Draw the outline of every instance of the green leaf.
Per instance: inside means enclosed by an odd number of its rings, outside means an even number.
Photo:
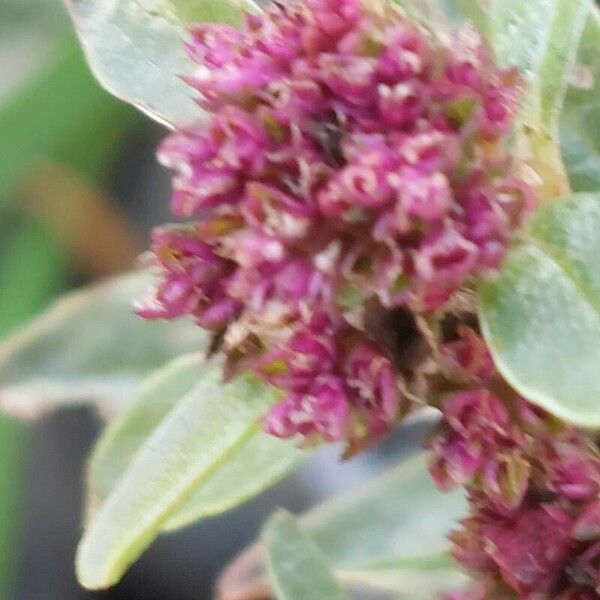
[[[198,363],[198,383],[175,406],[146,440],[85,533],[78,549],[76,565],[79,580],[83,586],[92,589],[104,588],[116,583],[128,567],[152,542],[172,515],[187,502],[197,489],[231,459],[235,452],[254,436],[259,426],[258,420],[275,401],[278,395],[276,390],[249,376],[238,377],[232,383],[222,384],[220,365],[213,363]]]
[[[574,86],[568,90],[561,119],[561,144],[564,160],[570,177],[571,187],[576,191],[594,191],[600,188],[600,11],[594,6],[588,19],[582,38],[577,60],[579,68],[586,70],[590,80],[584,90]]]
[[[340,500],[335,499],[310,513],[302,520],[303,524],[324,553],[337,568],[360,570],[380,561],[397,560],[442,553],[447,549],[446,535],[459,517],[466,513],[466,505],[461,492],[441,493],[435,487],[428,473],[426,455],[420,454],[383,475],[376,481],[350,496]]]
[[[498,279],[482,286],[480,293],[480,314],[484,333],[499,369],[508,381],[527,398],[559,417],[580,426],[598,428],[600,424],[600,245],[600,194],[578,193],[552,204],[540,211],[531,224],[526,240],[510,252]]]
[[[21,417],[35,417],[67,402],[98,402],[102,411],[110,413],[120,409],[131,394],[147,375],[172,358],[192,349],[201,350],[205,339],[204,334],[190,322],[183,321],[175,323],[149,322],[135,316],[132,305],[134,299],[142,294],[152,282],[152,275],[144,272],[116,277],[86,290],[70,293],[19,331],[0,343],[0,408]]]
[[[280,600],[344,600],[346,596],[332,574],[325,558],[311,539],[301,532],[295,519],[288,513],[281,512],[272,517],[263,534],[267,557],[267,566],[276,596]]]
[[[569,191],[568,179],[560,154],[559,139],[559,118],[567,85],[567,79],[573,68],[580,39],[591,5],[590,0],[490,0],[489,38],[501,66],[517,66],[524,78],[526,86],[522,99],[516,139],[516,149],[522,161],[528,164],[538,177],[538,194],[543,201],[552,200]]]
[[[0,233],[3,248],[0,249],[0,314],[0,333],[6,334],[29,318],[52,296],[57,293],[67,267],[67,261],[57,241],[42,223],[33,219],[16,218],[0,213]]]
[[[164,525],[164,531],[170,531],[184,527],[204,518],[222,513],[240,505],[272,486],[298,467],[307,456],[307,452],[300,450],[288,441],[283,441],[266,434],[262,430],[259,430],[233,453],[229,461],[192,495],[189,500],[174,513]]]
[[[526,118],[534,126],[541,125],[554,135],[557,129],[558,119],[567,86],[567,77],[575,61],[579,43],[591,5],[591,0],[530,0],[526,2],[519,0],[490,0],[490,36],[500,64],[518,67],[529,85],[526,95]]]
[[[88,469],[88,519],[93,521],[94,513],[115,488],[137,453],[178,403],[197,383],[199,375],[198,361],[195,356],[187,356],[176,360],[150,377],[128,409],[106,429],[93,453]],[[242,503],[272,485],[296,467],[307,454],[291,444],[267,435],[257,428],[254,434],[233,453],[228,461],[201,485],[181,507],[165,523],[162,529],[171,530],[183,527],[203,518],[222,513]]]
[[[382,593],[392,592],[394,600],[428,600],[441,591],[462,583],[462,576],[444,556],[450,546],[446,536],[468,509],[461,490],[442,494],[435,487],[428,473],[426,453],[421,453],[387,472],[358,490],[333,499],[302,516],[300,522],[302,530],[314,541],[337,578],[343,583],[345,588]],[[240,587],[254,588],[262,576],[260,568],[261,555],[256,546],[254,551],[244,553],[239,561],[230,566],[221,580],[219,588],[223,596],[240,592]]]
[[[430,600],[442,592],[461,587],[465,582],[466,578],[458,569],[457,565],[448,554],[431,554],[431,555],[382,561],[370,565],[368,569],[353,571],[338,571],[337,575],[346,587],[357,587],[361,589],[381,590],[382,594],[386,591],[394,593],[393,600]]]
[[[195,66],[185,54],[184,47],[188,24],[197,21],[211,21],[234,22],[240,17],[241,9],[232,2],[220,0],[130,0],[65,0],[92,69],[103,86],[118,97],[131,103],[166,125],[185,125],[201,118],[202,112],[195,103],[193,90],[181,80],[181,75],[193,73]]]
[[[482,33],[487,34],[489,22],[488,7],[484,5],[488,0],[437,0],[437,3],[455,26],[458,26],[468,21],[475,25]]]

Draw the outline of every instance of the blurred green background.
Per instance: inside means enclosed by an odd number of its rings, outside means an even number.
[[[138,113],[101,90],[90,74],[59,0],[1,0],[0,5],[0,335],[6,335],[67,288],[127,267],[141,246],[143,227],[135,228],[123,205],[113,193],[121,158],[148,125]],[[27,523],[24,489],[32,439],[32,428],[1,416],[0,421],[0,599],[11,598],[15,592]]]

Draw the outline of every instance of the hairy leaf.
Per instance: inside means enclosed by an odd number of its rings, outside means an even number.
[[[192,72],[195,67],[185,54],[184,47],[188,24],[198,21],[236,21],[240,15],[240,6],[225,0],[106,0],[66,0],[67,6],[75,24],[91,67],[100,82],[113,94],[133,104],[154,118],[167,125],[184,125],[199,119],[202,113],[193,100],[193,90],[181,80],[181,76]]]
[[[88,521],[92,521],[97,510],[117,485],[120,479],[148,439],[181,400],[197,383],[200,373],[198,358],[194,355],[188,355],[175,361],[151,376],[124,414],[108,426],[95,449],[89,465],[88,476]],[[196,489],[187,502],[166,521],[163,528],[171,530],[186,526],[202,518],[222,513],[242,503],[275,483],[297,466],[306,454],[291,444],[266,435],[258,427],[254,434],[234,452],[226,463]]]
[[[169,360],[185,352],[202,349],[206,337],[193,324],[183,321],[176,323],[147,322],[133,313],[132,301],[151,284],[152,275],[140,272],[116,277],[82,291],[70,293],[24,327],[0,343],[0,408],[19,417],[36,417],[66,403],[91,402],[98,403],[101,411],[112,413],[120,409],[142,380],[150,373]]]
[[[291,514],[282,512],[275,515],[267,525],[263,533],[263,538],[266,550],[267,566],[276,596],[279,600],[344,600],[346,596],[332,574],[325,558],[311,539],[299,529],[298,523]]]
[[[600,11],[594,6],[588,19],[581,42],[576,67],[582,72],[584,81],[580,83],[572,79],[572,84],[567,94],[561,120],[561,145],[572,188],[576,191],[594,191],[600,188]]]
[[[184,527],[202,518],[217,515],[240,505],[273,485],[298,467],[307,456],[307,452],[301,451],[289,441],[283,441],[266,434],[259,428],[252,436],[233,453],[229,461],[202,486],[165,522],[164,531],[170,531]]]
[[[573,195],[543,209],[532,222],[526,240],[511,251],[498,279],[483,286],[480,293],[480,313],[485,336],[491,348],[498,367],[509,382],[528,399],[567,421],[585,427],[600,427],[600,247],[600,194],[580,193]]]
[[[77,553],[77,574],[82,585],[91,589],[105,588],[117,582],[127,568],[147,547],[160,532],[169,519],[192,495],[205,482],[232,459],[236,451],[254,436],[259,426],[259,419],[278,396],[276,390],[249,376],[241,376],[228,384],[223,384],[219,364],[206,363],[198,367],[199,377],[197,384],[183,397],[145,441],[114,489],[100,508],[90,527],[85,532]]]

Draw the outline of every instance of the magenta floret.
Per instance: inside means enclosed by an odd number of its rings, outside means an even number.
[[[403,307],[422,314],[443,309],[456,290],[499,267],[511,235],[533,205],[534,193],[521,179],[504,148],[504,136],[511,128],[518,95],[518,78],[514,70],[498,70],[478,32],[467,26],[444,41],[390,5],[371,11],[358,0],[306,0],[295,3],[271,5],[260,14],[247,16],[242,30],[223,25],[195,25],[186,49],[199,68],[185,78],[200,94],[199,103],[209,114],[205,122],[172,134],[159,149],[160,162],[174,170],[172,209],[177,216],[199,219],[196,225],[157,229],[153,248],[163,272],[154,294],[138,311],[147,318],[171,318],[187,313],[220,336],[231,374],[248,367],[286,391],[285,400],[267,416],[266,429],[279,436],[319,436],[332,441],[379,437],[403,413],[392,358],[357,326],[356,314],[373,298],[389,311]],[[314,327],[315,319],[330,322],[333,350],[315,367],[306,367],[298,339],[323,333]],[[275,354],[286,372],[268,375],[263,368]]]

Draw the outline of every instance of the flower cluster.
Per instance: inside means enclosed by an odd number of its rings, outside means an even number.
[[[597,499],[600,491],[600,454],[581,433],[561,423],[526,402],[507,388],[502,388],[502,397],[489,390],[499,386],[492,369],[484,369],[484,378],[479,368],[471,371],[472,377],[487,385],[452,394],[442,403],[443,422],[431,441],[432,452],[431,473],[441,490],[462,484],[466,487],[472,512],[462,525],[462,529],[452,534],[453,554],[460,564],[476,577],[476,583],[467,593],[448,597],[466,600],[494,600],[501,598],[590,600],[600,595],[600,504]],[[471,357],[481,347],[471,338]],[[458,356],[465,357],[464,346]]]
[[[253,366],[267,381],[283,389],[289,390],[289,395],[271,411],[266,422],[266,431],[278,437],[289,437],[298,433],[306,437],[317,435],[329,441],[347,439],[355,442],[368,435],[370,440],[385,434],[398,415],[399,403],[395,373],[389,361],[376,346],[355,329],[342,322],[335,325],[323,317],[313,320],[308,328],[297,334],[285,345],[269,352]]]
[[[154,234],[154,252],[163,270],[161,282],[138,312],[148,318],[170,318],[187,314],[215,332],[228,359],[229,373],[249,368],[284,389],[287,395],[267,418],[266,429],[278,436],[315,435],[334,440],[375,436],[391,426],[401,411],[390,357],[361,330],[360,309],[373,297],[389,310],[402,306],[421,313],[441,309],[458,288],[498,268],[511,234],[532,206],[533,196],[504,149],[517,99],[518,77],[514,70],[498,70],[479,34],[468,26],[444,40],[411,21],[389,3],[367,8],[358,0],[306,0],[295,3],[273,3],[260,14],[247,16],[242,30],[222,25],[194,26],[187,51],[199,68],[185,80],[200,93],[199,104],[210,113],[206,122],[168,137],[158,153],[162,163],[175,171],[172,210],[178,216],[197,220],[190,224],[160,228]]]

